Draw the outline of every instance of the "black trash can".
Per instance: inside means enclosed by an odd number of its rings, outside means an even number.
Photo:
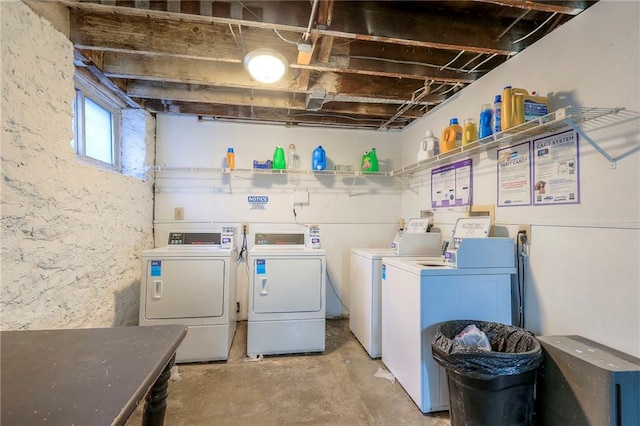
[[[533,421],[534,391],[537,367],[542,363],[542,354],[541,345],[531,332],[518,327],[492,322],[469,320],[458,320],[440,323],[432,342],[433,358],[446,369],[449,388],[451,426],[531,426]],[[474,324],[487,335],[491,345],[491,351],[482,350],[461,345],[453,342],[454,337],[470,324]]]

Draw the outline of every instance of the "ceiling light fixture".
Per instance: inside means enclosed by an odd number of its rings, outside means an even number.
[[[263,83],[274,83],[281,79],[288,67],[288,63],[284,56],[273,50],[264,48],[251,51],[244,57],[244,66],[252,77],[256,80]]]

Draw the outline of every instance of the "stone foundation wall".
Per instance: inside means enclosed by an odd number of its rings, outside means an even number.
[[[154,118],[142,110],[124,111],[123,118],[125,174],[79,162],[72,148],[72,103],[74,96],[73,46],[66,37],[22,2],[2,1],[1,6],[2,91],[1,210],[1,243],[2,247],[0,309],[2,329],[30,329],[116,326],[137,324],[139,300],[140,252],[153,246],[153,183],[144,172],[144,165],[153,164]]]

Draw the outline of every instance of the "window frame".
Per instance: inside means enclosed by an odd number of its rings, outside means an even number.
[[[97,83],[89,79],[85,76],[76,72],[74,76],[75,95],[73,105],[73,126],[74,134],[72,145],[78,159],[91,165],[99,167],[112,169],[121,172],[121,110],[123,106],[118,102],[114,98],[111,94]],[[86,155],[85,101],[85,98],[88,98],[111,114],[111,130],[112,162],[108,163]]]

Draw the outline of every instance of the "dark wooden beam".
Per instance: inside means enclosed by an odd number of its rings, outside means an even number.
[[[246,50],[262,47],[271,47],[283,54],[287,59],[293,68],[307,68],[311,70],[354,73],[399,78],[405,78],[422,80],[429,79],[437,81],[471,83],[478,78],[480,74],[470,74],[433,67],[419,65],[417,61],[411,64],[407,61],[401,62],[383,61],[370,58],[351,58],[347,55],[334,55],[324,62],[314,61],[307,65],[297,63],[298,56],[297,47],[284,42],[272,31],[265,32],[252,28],[243,30],[242,35],[233,33],[231,28],[218,25],[184,24],[169,20],[157,21],[147,17],[108,15],[75,11],[71,13],[72,28],[70,38],[76,47],[114,52],[170,56],[173,62],[175,58],[188,59],[205,59],[209,61],[240,63]],[[404,51],[421,50],[414,47],[385,45],[385,57],[402,56],[410,57]],[[450,55],[441,55],[438,59],[443,65]]]
[[[145,109],[155,113],[173,113],[188,114],[230,119],[238,119],[252,121],[263,121],[296,124],[323,125],[334,125],[344,127],[353,127],[377,129],[386,120],[379,117],[363,116],[329,113],[321,111],[297,111],[247,106],[232,106],[192,103],[176,101],[172,102],[165,102],[153,99],[139,100]],[[403,118],[392,124],[390,128],[401,128],[414,119]]]
[[[584,2],[572,2],[560,1],[545,3],[539,1],[519,0],[473,0],[479,2],[495,4],[500,6],[539,11],[569,15],[573,15],[574,16],[580,13],[585,9]]]
[[[150,99],[163,99],[173,101],[253,106],[287,109],[305,110],[305,101],[302,95],[295,99],[293,94],[284,92],[228,88],[191,84],[177,84],[153,81],[135,80],[130,80],[127,85],[127,94],[133,98]]]
[[[331,27],[326,29],[319,28],[312,31],[320,36],[330,36],[350,39],[374,41],[451,50],[465,50],[470,52],[509,55],[516,53],[530,43],[529,39],[515,45],[511,42],[523,36],[535,28],[532,23],[524,23],[510,31],[509,36],[497,40],[497,36],[507,24],[491,16],[463,15],[437,7],[437,2],[359,1],[356,8],[351,1],[337,1],[334,5]],[[212,23],[253,28],[274,29],[301,34],[305,32],[311,6],[308,1],[286,1],[242,2],[246,6],[254,5],[262,11],[262,20],[239,19],[230,17],[190,15],[122,7],[104,6],[91,3],[68,0],[56,0],[74,10],[110,15],[148,17],[155,19],[169,19],[184,23]]]
[[[164,81],[175,83],[182,83],[212,85],[231,87],[253,88],[268,90],[281,90],[291,92],[299,92],[307,89],[299,86],[296,77],[298,71],[290,69],[280,81],[268,85],[252,80],[244,69],[243,65],[238,63],[228,63],[202,60],[131,54],[104,52],[104,74],[110,77],[145,80]]]

